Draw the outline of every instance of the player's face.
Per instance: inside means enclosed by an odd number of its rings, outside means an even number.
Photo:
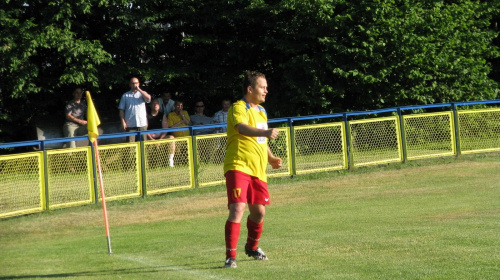
[[[252,100],[246,100],[249,102],[255,104],[260,104],[265,102],[265,99],[268,92],[267,80],[265,78],[259,77],[256,81],[256,83],[255,87],[253,87],[249,86],[249,94],[248,98]]]

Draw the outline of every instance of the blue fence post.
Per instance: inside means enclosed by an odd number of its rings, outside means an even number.
[[[406,139],[406,136],[404,126],[404,121],[401,108],[397,108],[397,112],[399,117],[400,131],[401,141],[403,157],[403,163],[406,163],[407,159]]]
[[[461,153],[460,138],[459,127],[459,123],[458,112],[457,107],[455,103],[451,103],[452,107],[454,124],[455,141],[456,153],[457,158]]]

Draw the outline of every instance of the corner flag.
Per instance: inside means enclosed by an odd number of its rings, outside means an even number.
[[[87,105],[88,103],[87,114],[87,121],[88,135],[89,139],[92,143],[96,140],[99,135],[98,131],[97,126],[100,125],[100,120],[95,108],[92,100],[89,91],[86,91]]]
[[[93,144],[95,155],[97,167],[99,182],[101,196],[103,208],[103,214],[104,218],[106,235],[107,239],[108,247],[108,253],[112,255],[111,243],[111,239],[110,235],[108,217],[107,213],[106,200],[102,176],[102,172],[97,141],[96,141],[99,134],[97,127],[100,123],[99,117],[96,111],[89,91],[86,91],[87,105],[87,121],[88,135],[89,141]]]

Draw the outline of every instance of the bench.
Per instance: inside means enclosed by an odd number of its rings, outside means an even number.
[[[63,123],[59,122],[53,122],[46,120],[48,121],[40,121],[35,124],[37,140],[42,140],[60,138],[64,138],[63,131]],[[100,135],[104,134],[119,133],[123,132],[120,122],[107,122],[101,124],[98,128]],[[116,137],[118,138],[103,139],[99,140],[99,144],[108,144],[121,143],[126,142],[126,137]],[[49,143],[45,144],[45,149],[60,149],[70,145],[66,142],[59,142],[57,143]],[[81,140],[79,141],[75,141],[76,147],[84,147],[89,145],[89,140]]]

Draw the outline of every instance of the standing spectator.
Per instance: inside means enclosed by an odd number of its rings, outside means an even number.
[[[248,233],[245,248],[245,254],[257,260],[267,260],[265,253],[257,246],[263,229],[265,210],[265,205],[269,204],[269,194],[267,184],[266,168],[268,161],[274,169],[282,167],[282,160],[272,154],[267,142],[268,138],[275,139],[280,132],[276,129],[268,129],[266,111],[260,104],[264,102],[268,92],[266,78],[262,73],[250,72],[245,75],[243,82],[243,90],[244,98],[234,103],[229,112],[227,131],[227,149],[224,164],[228,201],[229,215],[225,225],[226,260],[224,267],[229,268],[236,268],[236,252],[240,231],[240,227],[247,203],[250,213],[246,222]]]
[[[83,95],[83,91],[81,88],[77,88],[72,92],[73,100],[66,102],[65,111],[65,117],[66,121],[63,126],[63,132],[65,137],[73,137],[87,134],[87,123],[86,118],[87,110],[87,106],[86,102],[82,99]],[[70,141],[70,148],[75,148],[76,146],[75,141]]]
[[[200,100],[195,102],[195,114],[190,116],[191,124],[192,125],[202,125],[211,124],[212,122],[212,118],[205,115],[204,112],[205,106],[203,101],[201,100]],[[211,129],[198,129],[193,131],[195,135],[208,134],[211,132]]]
[[[140,83],[138,78],[134,77],[130,80],[129,87],[130,85],[130,90],[122,95],[118,108],[123,130],[128,132],[133,131],[142,131],[147,130],[147,115],[146,108],[145,104],[151,102],[151,96],[145,91],[140,88]],[[129,136],[129,142],[135,142],[135,135]],[[147,136],[143,134],[143,140],[147,140]]]
[[[189,115],[187,111],[183,110],[183,101],[175,101],[174,107],[174,111],[170,112],[167,117],[164,114],[164,122],[168,122],[168,127],[172,128],[177,127],[184,127],[190,125],[190,119]],[[180,137],[189,136],[189,130],[185,130],[183,131],[177,131],[172,133],[174,137]],[[173,167],[174,165],[175,145],[175,141],[173,146],[172,144],[171,155],[170,153],[169,157],[170,166]]]
[[[213,123],[220,124],[222,124],[227,123],[227,119],[228,111],[231,106],[231,100],[229,99],[223,99],[222,102],[222,110],[219,111],[214,114]],[[227,127],[221,127],[216,130],[215,133],[223,133],[227,131]]]
[[[171,99],[171,93],[167,91],[163,92],[161,99],[159,97],[160,111],[163,114],[168,116],[168,114],[174,110],[174,100]]]

